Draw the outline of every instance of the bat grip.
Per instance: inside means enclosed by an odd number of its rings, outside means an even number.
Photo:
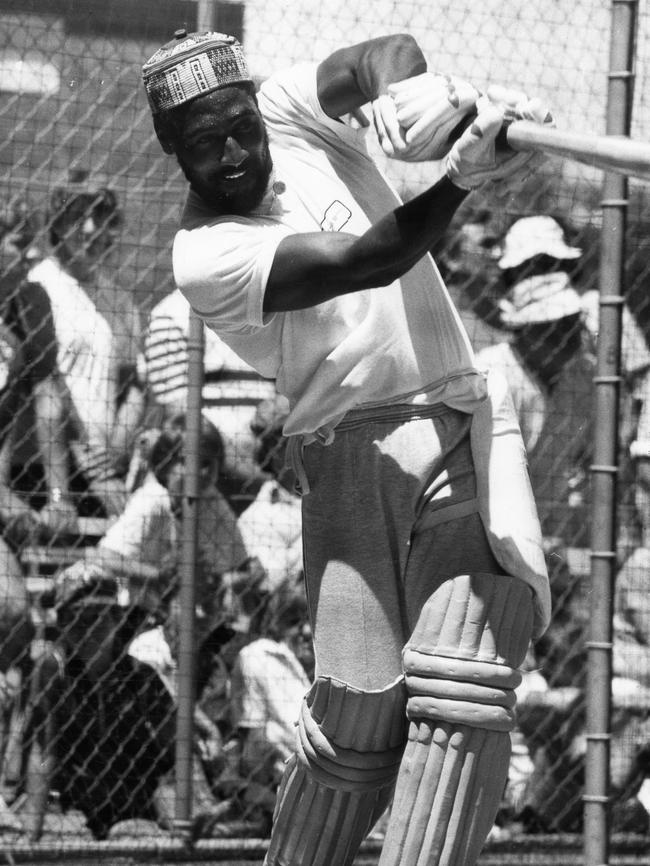
[[[471,113],[462,118],[449,134],[448,141],[451,147],[471,125],[477,117],[477,113],[475,109]],[[498,151],[508,151],[513,154],[515,151],[508,142],[507,131],[509,125],[513,122],[514,118],[505,118],[501,128],[496,138],[495,144]]]

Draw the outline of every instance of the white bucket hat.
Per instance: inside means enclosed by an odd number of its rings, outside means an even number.
[[[568,246],[565,241],[562,228],[551,216],[534,216],[520,219],[513,224],[505,235],[502,255],[497,264],[502,270],[515,267],[538,255],[547,255],[559,260],[566,260],[579,258],[582,254],[582,249],[575,247]]]

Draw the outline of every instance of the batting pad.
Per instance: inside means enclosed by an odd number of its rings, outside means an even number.
[[[288,763],[278,794],[270,845],[265,862],[269,866],[344,866],[352,862],[361,842],[386,808],[391,798],[406,739],[404,707],[406,697],[403,682],[398,681],[385,690],[365,692],[329,678],[318,678],[304,702],[299,722],[299,740],[296,754]]]
[[[342,791],[327,787],[313,779],[304,765],[295,756],[290,759],[279,790],[272,835],[265,862],[266,866],[348,866],[353,860],[363,839],[387,807],[392,794],[393,785],[380,789],[361,791]]]
[[[380,866],[473,866],[496,817],[507,778],[510,752],[510,731],[514,725],[515,688],[521,680],[516,667],[522,663],[531,637],[533,617],[532,592],[522,581],[502,575],[479,574],[446,580],[426,603],[404,654],[405,677],[408,695],[407,714],[411,722],[406,750],[402,761]]]

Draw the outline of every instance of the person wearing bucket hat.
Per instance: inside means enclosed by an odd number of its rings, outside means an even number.
[[[553,121],[544,104],[517,91],[491,88],[482,96],[469,82],[428,71],[426,58],[411,35],[394,34],[337,50],[319,63],[303,63],[272,75],[256,93],[239,44],[223,34],[178,34],[142,67],[156,134],[165,152],[174,154],[191,187],[173,249],[174,279],[196,313],[244,360],[275,384],[290,406],[283,426],[288,458],[302,495],[304,563],[316,655],[316,679],[300,709],[296,746],[280,786],[266,864],[351,864],[361,842],[395,795],[380,864],[472,866],[495,819],[507,768],[517,671],[532,635],[542,632],[548,619],[548,581],[520,437],[502,379],[488,379],[477,369],[467,337],[429,252],[470,190],[480,187],[496,196],[518,186],[536,162],[496,145],[504,120],[515,115],[541,124]],[[369,103],[382,149],[394,159],[441,159],[443,176],[421,195],[403,205],[370,157],[358,111]],[[477,704],[476,687],[489,698]]]
[[[562,227],[551,216],[534,216],[517,220],[506,233],[498,263],[503,272],[507,292],[500,302],[501,319],[508,338],[477,352],[477,360],[484,368],[499,371],[507,378],[527,449],[532,483],[545,536],[561,537],[582,527],[579,538],[570,539],[575,547],[586,541],[587,516],[584,509],[593,430],[591,424],[595,362],[584,321],[582,298],[571,282],[570,268],[582,255],[581,249],[567,244]],[[572,504],[582,504],[572,516]]]
[[[567,245],[561,225],[550,216],[536,216],[517,220],[505,235],[497,264],[503,271],[503,294],[499,303],[501,339],[477,352],[477,363],[504,376],[508,382],[527,451],[530,476],[547,549],[553,599],[553,617],[547,633],[535,646],[534,668],[550,681],[558,677],[556,661],[545,648],[561,643],[565,659],[569,657],[568,623],[577,630],[579,603],[576,593],[567,588],[575,585],[577,578],[568,572],[566,548],[588,545],[589,508],[588,483],[593,441],[592,413],[595,364],[583,318],[581,297],[573,285],[568,270],[580,260],[581,249]],[[541,816],[540,802],[534,791],[534,764],[549,756],[548,743],[541,749],[539,737],[531,736],[523,715],[519,747],[530,751],[529,766],[523,781],[526,798],[517,800],[514,793],[522,783],[521,770],[513,759],[504,803],[524,813],[523,806]]]
[[[498,261],[499,267],[504,270],[519,266],[537,256],[545,255],[558,261],[571,261],[582,257],[582,249],[567,244],[562,227],[553,217],[546,215],[536,215],[517,220],[506,233],[502,253]]]
[[[501,370],[508,378],[528,452],[530,473],[545,537],[554,599],[554,616],[547,632],[535,648],[535,666],[552,684],[563,686],[574,646],[583,646],[586,632],[585,601],[579,575],[571,571],[568,549],[590,546],[590,467],[593,462],[594,420],[598,291],[578,292],[576,285],[583,249],[569,244],[560,222],[548,216],[531,216],[516,221],[506,233],[498,261],[508,292],[501,304],[502,322],[509,332],[507,339],[478,353],[477,360],[489,368]],[[626,451],[635,426],[630,405],[631,387],[639,370],[647,370],[648,349],[626,305],[622,317],[622,359],[623,385],[621,390],[619,480],[619,549],[623,549],[631,530],[625,498],[635,493],[631,462]],[[522,814],[553,831],[579,829],[581,818],[565,810],[571,795],[564,790],[565,778],[557,780],[558,797],[536,784],[540,763],[549,760],[555,747],[567,752],[570,745],[557,730],[567,730],[567,716],[558,717],[552,739],[540,738],[523,711],[521,718],[536,766]],[[641,605],[634,612],[629,589],[634,568],[633,560],[618,573],[614,642],[615,676],[629,677],[630,668],[621,661],[639,651],[629,633],[620,641],[624,616],[634,618]],[[641,824],[647,830],[647,815],[636,809],[629,779],[620,784],[631,759],[621,760],[621,743],[629,734],[626,710],[620,709],[621,740],[614,745],[618,754],[617,779],[613,784],[613,823],[620,827],[626,813],[640,812]],[[622,612],[620,598],[624,596],[628,607]]]

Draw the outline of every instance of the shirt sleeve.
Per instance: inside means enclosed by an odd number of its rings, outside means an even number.
[[[365,129],[353,126],[341,119],[332,118],[327,115],[320,104],[317,87],[317,63],[305,62],[283,70],[269,77],[261,86],[258,99],[267,126],[272,136],[292,135],[298,129],[306,140],[319,138],[332,141],[339,138],[350,146],[367,154],[367,137]]]
[[[219,331],[238,333],[251,332],[266,325],[270,319],[263,312],[263,302],[268,278],[277,248],[283,238],[292,231],[271,218],[247,218],[221,219],[195,228],[179,230],[174,241],[173,266],[176,283],[196,313]]]

